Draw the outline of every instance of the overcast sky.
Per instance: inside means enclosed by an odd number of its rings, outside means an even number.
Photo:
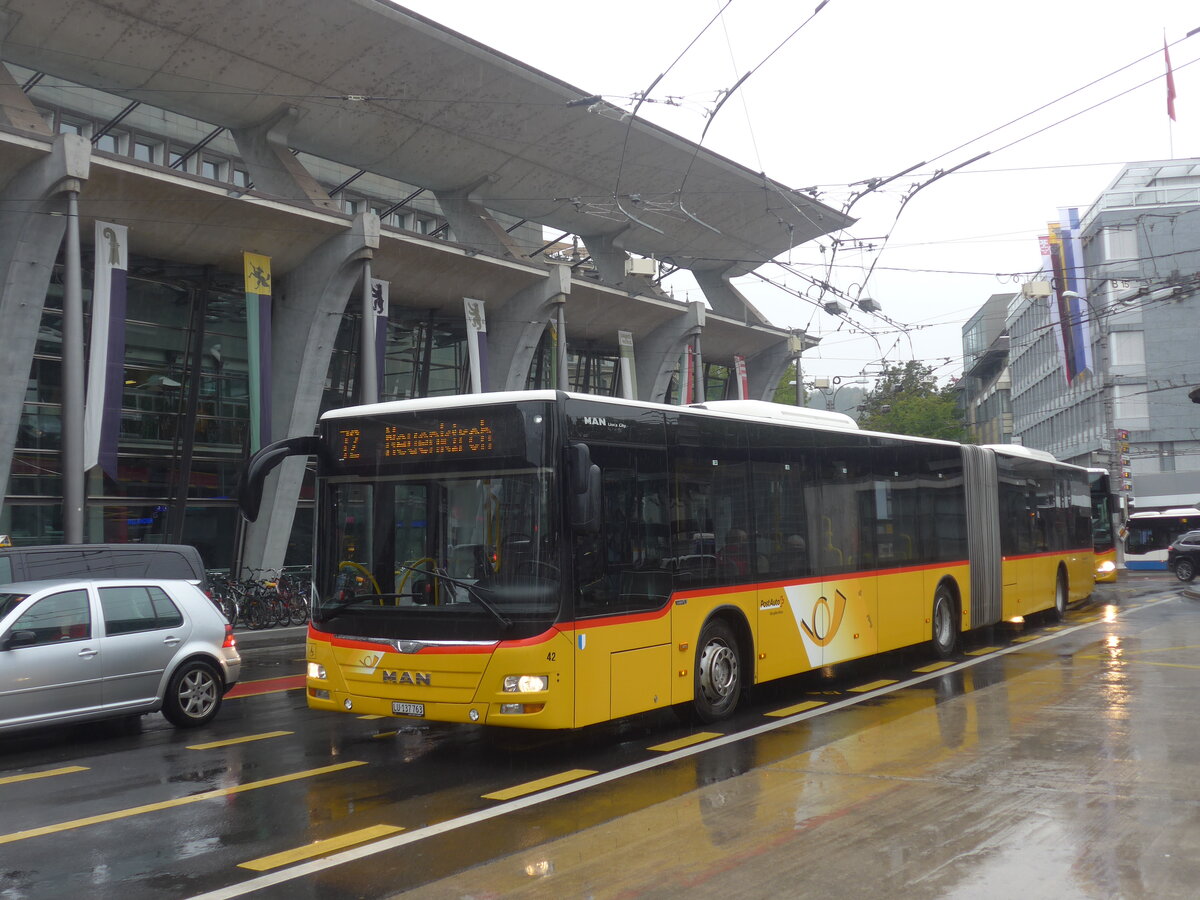
[[[865,292],[880,303],[889,319],[907,326],[901,333],[880,319],[855,312],[853,320],[876,334],[866,338],[807,302],[749,276],[736,283],[775,324],[822,336],[821,345],[805,355],[805,374],[853,376],[881,360],[926,359],[946,378],[961,371],[961,326],[993,293],[1013,291],[1041,264],[1037,239],[1062,206],[1089,207],[1127,162],[1200,156],[1200,33],[1172,47],[1177,122],[1167,118],[1163,40],[1172,44],[1200,25],[1200,5],[1179,0],[1010,0],[988,4],[957,0],[831,0],[813,17],[816,0],[608,0],[604,3],[550,4],[525,0],[409,0],[400,4],[618,106],[651,86],[723,6],[724,12],[653,90],[639,113],[691,140],[699,140],[716,99],[747,72],[753,72],[712,121],[703,146],[793,187],[819,186],[822,201],[839,208],[856,181],[890,175],[926,163],[853,207],[859,222],[844,235],[884,250],[840,249],[829,281],[853,295],[875,261]],[[824,278],[821,251],[810,243],[791,252],[792,265]],[[897,218],[901,199],[914,185],[986,151],[991,155],[916,192]],[[758,272],[802,291],[805,283],[770,264]],[[1039,112],[1040,108],[1079,88],[1086,88]]]

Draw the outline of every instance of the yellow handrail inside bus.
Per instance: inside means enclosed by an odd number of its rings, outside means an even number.
[[[424,564],[436,565],[436,560],[431,557],[424,557],[404,563],[402,573],[395,574],[402,574],[396,590],[397,595],[403,595],[405,586],[415,570],[420,566]]]
[[[370,571],[362,565],[354,561],[348,560],[341,561],[338,567],[339,571],[348,568],[356,570],[364,575],[370,582],[376,594],[380,593],[379,585],[377,581]]]

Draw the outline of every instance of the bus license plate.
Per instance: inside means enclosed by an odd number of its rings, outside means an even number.
[[[423,717],[425,711],[423,703],[400,702],[396,701],[392,703],[392,713],[395,715],[403,715]]]

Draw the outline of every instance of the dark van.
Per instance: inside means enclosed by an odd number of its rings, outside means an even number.
[[[209,588],[203,563],[198,551],[190,545],[156,544],[78,544],[0,548],[0,584],[29,581],[65,578],[145,578],[186,580],[198,586],[207,593]]]

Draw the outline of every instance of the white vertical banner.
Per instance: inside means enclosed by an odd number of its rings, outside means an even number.
[[[370,291],[372,311],[374,318],[374,346],[376,366],[376,398],[383,399],[388,318],[389,314],[389,281],[372,278],[370,282]]]
[[[734,364],[734,368],[737,391],[737,399],[744,400],[749,398],[748,376],[745,357],[741,354],[733,356]]]
[[[620,376],[622,395],[625,399],[637,400],[637,392],[636,371],[633,335],[630,331],[618,330]]]
[[[100,464],[112,479],[117,477],[116,462],[121,410],[124,388],[125,325],[126,313],[126,279],[128,264],[127,227],[96,220],[94,243],[94,280],[92,297],[90,354],[84,415],[84,472]]]
[[[486,381],[487,375],[487,334],[484,302],[473,298],[464,298],[464,307],[466,323],[470,370],[470,392],[475,393],[487,392],[488,388]]]

